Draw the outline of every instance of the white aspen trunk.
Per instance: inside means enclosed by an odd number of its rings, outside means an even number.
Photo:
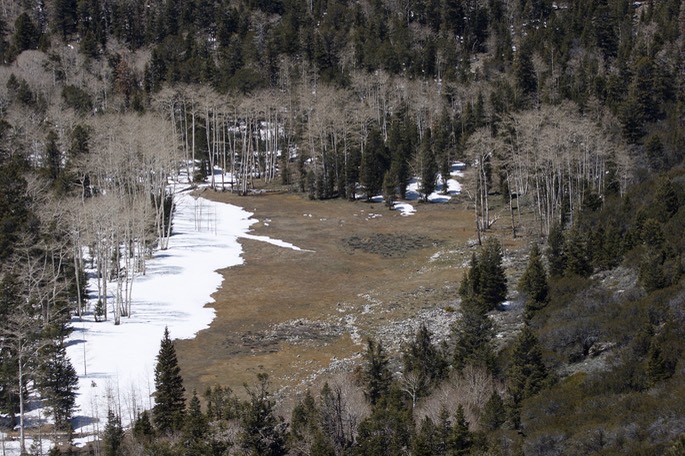
[[[75,274],[76,289],[77,295],[77,316],[82,320],[82,299],[81,294],[80,273],[79,275],[80,270],[81,254],[82,256],[81,248],[78,235],[74,241],[74,253],[73,258]]]
[[[20,415],[20,450],[21,454],[26,454],[25,438],[24,409],[23,384],[23,347],[20,342],[20,348],[18,351],[18,388]]]
[[[214,182],[214,169],[213,150],[213,146],[211,138],[211,132],[210,109],[208,105],[205,111],[205,123],[207,151],[209,163],[210,171],[210,188],[215,189]]]

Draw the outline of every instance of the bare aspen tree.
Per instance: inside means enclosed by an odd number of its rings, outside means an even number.
[[[493,162],[495,159],[496,151],[500,146],[500,142],[492,136],[487,128],[483,128],[476,131],[469,139],[467,146],[476,173],[475,180],[475,192],[473,197],[477,235],[480,243],[481,233],[487,230],[496,222],[497,218],[491,220],[490,211],[489,194],[491,190],[491,178]]]

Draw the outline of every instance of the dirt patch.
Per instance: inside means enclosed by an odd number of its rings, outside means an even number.
[[[383,257],[405,257],[409,251],[414,250],[438,246],[441,242],[437,241],[425,236],[417,235],[375,233],[367,237],[351,236],[343,241],[346,248],[352,250],[359,250],[365,252],[379,255]]]
[[[422,321],[446,337],[456,298],[462,267],[467,264],[473,250],[473,214],[462,201],[454,200],[447,204],[419,204],[415,214],[407,218],[378,204],[342,201],[312,201],[296,194],[273,194],[245,197],[207,191],[202,196],[242,207],[254,214],[253,233],[287,241],[305,250],[296,251],[253,240],[242,240],[245,264],[221,271],[225,277],[221,289],[214,293],[216,317],[208,329],[200,332],[194,340],[178,341],[176,345],[187,390],[204,391],[209,385],[222,384],[240,392],[244,383],[253,384],[256,372],[268,372],[275,387],[305,388],[323,373],[335,369],[349,370],[364,349],[363,338],[371,336],[380,338],[397,349]]]

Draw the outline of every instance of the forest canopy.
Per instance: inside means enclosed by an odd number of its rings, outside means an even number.
[[[333,407],[343,388],[333,384],[298,405],[291,420],[291,434],[329,454],[353,449],[366,455],[401,448],[414,454],[436,454],[447,445],[459,454],[497,447],[542,455],[549,447],[569,452],[659,452],[682,447],[682,355],[685,194],[685,0],[527,0],[278,0],[21,0],[0,2],[0,412],[21,422],[27,395],[37,389],[48,402],[57,429],[69,431],[77,377],[64,353],[70,318],[85,311],[84,250],[97,270],[96,318],[115,323],[132,312],[130,289],[153,249],[165,249],[172,229],[173,199],[167,187],[171,175],[246,196],[259,187],[296,192],[312,199],[405,199],[410,179],[418,177],[424,203],[457,160],[469,167],[463,198],[474,215],[479,244],[459,293],[464,318],[446,347],[435,345],[425,327],[395,363],[405,366],[401,382],[385,371],[390,361],[380,345],[370,339],[357,393],[347,395],[369,413],[353,427],[334,428],[324,417],[350,412]],[[274,415],[267,377],[260,377],[245,405],[221,389],[207,393],[208,420],[240,421],[243,449],[262,448],[248,430],[266,421],[273,441],[285,446],[286,424]],[[413,422],[413,406],[446,379],[464,382],[479,375],[488,398]],[[503,272],[501,246],[492,239],[492,227],[503,214],[511,221],[511,237],[535,240],[525,272],[517,287]],[[523,329],[508,348],[496,347],[493,317],[507,298],[520,295]],[[203,415],[196,394],[186,411],[179,411],[173,424],[195,445],[202,443],[187,416]],[[609,347],[614,358],[602,375],[571,368]],[[141,416],[138,429],[142,444],[151,444],[155,429]],[[112,412],[109,441],[116,449],[123,430]],[[641,438],[639,432],[666,421],[674,423],[659,435]],[[632,283],[620,291],[606,284],[617,274]],[[635,419],[618,408],[650,409]],[[615,412],[608,420],[602,414],[604,405]]]

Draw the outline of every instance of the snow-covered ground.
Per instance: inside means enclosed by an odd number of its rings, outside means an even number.
[[[133,287],[132,316],[122,318],[120,325],[114,325],[112,321],[95,322],[92,316],[86,316],[83,321],[73,319],[74,330],[68,343],[68,354],[79,376],[78,407],[75,422],[77,441],[83,443],[102,429],[109,407],[120,414],[125,425],[130,423],[138,412],[153,406],[151,394],[154,390],[154,368],[164,328],[168,326],[171,337],[180,339],[191,338],[199,331],[208,327],[214,317],[214,309],[205,305],[213,301],[211,296],[221,285],[222,277],[216,270],[242,263],[242,249],[237,239],[245,238],[268,242],[285,248],[300,249],[291,244],[266,237],[248,234],[250,226],[258,220],[250,218],[252,214],[236,206],[193,197],[188,194],[177,194],[172,234],[167,250],[157,252],[148,262],[145,276],[136,277]],[[91,291],[96,288],[92,282]]]
[[[216,270],[242,264],[240,238],[264,241],[284,248],[301,249],[287,242],[249,234],[250,226],[258,221],[240,207],[193,197],[185,192],[175,195],[176,209],[173,221],[173,233],[167,250],[156,252],[147,264],[146,275],[135,277],[132,294],[132,316],[122,318],[120,326],[111,321],[95,322],[92,314],[86,314],[82,321],[75,317],[72,323],[74,330],[68,341],[67,352],[79,377],[74,443],[80,446],[94,439],[104,427],[108,409],[114,409],[121,417],[124,425],[130,424],[140,412],[153,406],[154,368],[164,328],[168,326],[172,339],[188,339],[209,326],[214,317],[214,310],[206,305],[213,301],[211,295],[221,286],[222,276]],[[454,163],[447,184],[447,193],[443,192],[444,181],[439,177],[436,191],[428,197],[430,202],[445,202],[462,190],[457,178],[462,176],[463,164]],[[394,208],[404,215],[412,215],[416,210],[410,202],[420,199],[418,179],[413,179],[407,189],[407,200],[395,203]],[[8,441],[3,433],[0,437],[0,455],[5,456],[19,455],[18,441]],[[28,421],[36,424],[44,420],[43,411],[38,408],[29,412]],[[96,282],[93,277],[89,282],[90,297],[95,299]],[[47,437],[39,443],[45,454],[52,445]],[[216,186],[221,186],[222,178],[221,174],[215,177]],[[228,186],[231,179],[227,173],[223,180]],[[27,449],[33,443],[31,439],[27,437]],[[373,201],[382,202],[382,197],[375,197]],[[115,284],[109,284],[109,290],[115,290]],[[95,306],[91,301],[90,310]]]
[[[450,178],[447,179],[447,192],[443,191],[445,187],[444,179],[439,175],[437,181],[436,190],[428,196],[428,201],[435,203],[443,203],[449,201],[452,197],[461,193],[461,185],[456,179],[463,177],[463,172],[465,165],[461,162],[456,162],[452,164],[450,172]],[[404,215],[411,215],[417,211],[409,201],[416,201],[421,199],[420,186],[420,179],[416,178],[412,178],[407,188],[406,197],[406,201],[398,202],[394,203],[394,209],[399,211]]]

